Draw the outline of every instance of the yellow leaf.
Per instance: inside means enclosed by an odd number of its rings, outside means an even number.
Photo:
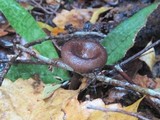
[[[153,48],[150,49],[144,53],[140,56],[140,60],[144,61],[149,67],[152,72],[152,69],[155,63],[157,62],[155,52]],[[147,46],[151,45],[153,43],[150,42],[150,44],[149,42]]]
[[[61,110],[63,105],[65,105],[69,99],[70,100],[73,97],[77,96],[79,90],[76,91],[70,90],[59,89],[55,91],[55,93],[49,99],[43,100],[41,95],[41,91],[42,93],[44,86],[42,82],[36,81],[32,79],[26,80],[19,79],[14,82],[9,81],[11,80],[5,79],[1,87],[0,88],[0,119],[3,120],[52,120],[63,120],[64,115],[65,116],[63,111]]]
[[[98,106],[105,107],[105,106],[104,102],[100,99],[96,99],[92,101],[86,101],[82,103],[79,102],[76,97],[74,99],[73,97],[70,101],[69,99],[67,103],[63,108],[64,113],[65,111],[66,116],[66,120],[106,120],[106,113],[100,111],[90,110],[92,109],[87,109],[87,106],[90,105],[94,105]]]
[[[111,7],[102,7],[94,11],[92,16],[90,20],[91,23],[94,24],[95,24],[97,20],[99,17],[99,15],[113,8]]]
[[[132,120],[138,120],[138,118],[130,116],[125,114],[114,112],[110,112],[106,113],[108,114],[108,119],[106,120],[129,120],[127,119]],[[144,97],[143,97],[131,105],[126,107],[121,108],[121,106],[117,106],[117,107],[114,106],[114,108],[120,109],[130,112],[137,112],[137,110],[141,101],[142,101]],[[113,107],[112,105],[107,105],[106,107],[108,108]]]
[[[49,25],[45,23],[41,22],[37,22],[40,27],[43,28],[47,29],[48,31],[52,31],[53,27],[52,27]]]
[[[12,82],[9,80],[5,79],[1,87],[0,88],[0,116],[1,120],[26,120],[31,118],[32,114],[32,113],[35,109],[39,110],[39,108],[43,108],[44,104],[44,101],[41,101],[40,98],[41,97],[40,92],[43,88],[43,84],[41,83],[35,83],[39,81],[37,81],[30,79],[27,81],[20,79],[14,82]],[[38,84],[38,86],[35,86],[35,84]],[[39,119],[35,119],[33,120],[37,120]],[[42,119],[40,120],[44,120],[46,119]]]
[[[44,28],[51,32],[52,35],[56,36],[60,33],[66,33],[66,31],[62,28],[56,27],[52,27],[49,25],[45,23],[39,22],[38,21],[38,25],[42,28]]]

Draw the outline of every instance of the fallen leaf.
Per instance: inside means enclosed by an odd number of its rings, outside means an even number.
[[[9,80],[5,79],[3,83],[1,88],[0,89],[0,112],[1,110],[0,115],[1,120],[25,120],[30,119],[31,115],[32,117],[32,112],[36,109],[42,108],[44,105],[44,101],[42,101],[40,100],[41,94],[34,91],[35,90],[32,85],[35,81],[32,79],[27,80],[29,81],[25,81],[21,79],[20,79],[15,82],[14,83]],[[41,86],[42,87],[43,87],[42,83]],[[40,120],[44,120],[46,119],[42,119]],[[35,118],[34,120],[36,120]]]
[[[108,112],[108,116],[107,120],[129,120],[127,119],[132,120],[138,120],[138,118],[124,114],[115,112]],[[128,112],[137,112],[137,110],[141,101],[142,101],[144,97],[143,97],[131,105],[126,107],[123,107],[119,105],[120,106],[117,105],[116,107],[113,103],[113,106],[112,104],[105,107],[109,108],[112,107],[115,109],[115,108],[124,110]]]
[[[9,33],[15,33],[15,31],[10,25],[7,21],[6,23],[0,24],[0,36],[3,36]]]
[[[69,100],[68,99],[68,103],[64,106],[63,111],[65,112],[66,116],[65,115],[66,120],[98,120],[129,120],[137,120],[139,119],[125,114],[114,112],[104,112],[97,110],[90,109],[86,108],[89,106],[93,106],[105,108],[109,108],[120,109],[130,112],[137,112],[138,107],[143,98],[140,99],[133,104],[129,106],[125,107],[123,107],[119,104],[115,104],[105,105],[103,101],[100,99],[96,99],[92,101],[87,101],[80,103],[77,99],[76,97]]]
[[[46,84],[43,91],[42,95],[42,99],[45,99],[51,96],[54,92],[56,90],[61,87],[61,84],[51,85],[53,84]]]
[[[84,23],[90,20],[92,13],[93,9],[73,9],[70,11],[66,10],[62,10],[60,14],[59,12],[57,15],[53,20],[53,21],[57,26],[58,27],[64,29],[66,25],[71,24],[75,27],[78,28],[82,28]]]
[[[147,76],[147,75],[142,76],[142,75],[137,74],[133,80],[135,84],[145,88],[150,88],[154,89],[157,85],[157,83],[152,79],[148,77]]]
[[[55,36],[56,36],[61,33],[66,33],[66,32],[63,28],[55,27],[51,30],[51,34]]]
[[[67,32],[63,29],[58,27],[52,27],[49,25],[45,23],[41,22],[37,22],[40,27],[43,28],[44,28],[51,32],[52,35],[56,36],[61,33],[65,33]]]
[[[92,16],[90,20],[91,23],[94,24],[95,24],[97,20],[99,17],[99,15],[105,12],[110,10],[111,9],[113,8],[111,7],[102,7],[94,11]]]
[[[62,107],[67,104],[67,101],[72,99],[73,97],[77,96],[77,95],[79,91],[80,90],[76,91],[70,90],[59,89],[55,91],[51,98],[50,98],[46,100],[46,105],[45,103],[46,108],[45,108],[49,113],[51,117],[50,118],[54,120],[63,120],[63,119],[65,115],[63,111],[62,112]]]
[[[0,37],[4,36],[8,34],[8,32],[7,32],[2,29],[0,29]]]
[[[145,62],[149,67],[151,71],[152,71],[154,64],[157,62],[155,52],[153,48],[150,49],[141,55],[139,59]],[[152,42],[148,43],[148,45],[146,47],[152,44]]]
[[[119,120],[124,119],[137,120],[136,118],[126,115],[120,113],[112,112],[103,112],[98,110],[88,109],[87,107],[91,105],[99,107],[108,108],[115,107],[113,108],[121,109],[132,112],[137,112],[137,109],[141,100],[138,101],[134,103],[134,104],[127,107],[123,107],[119,104],[117,104],[105,105],[102,99],[96,99],[92,101],[79,102],[77,99],[78,94],[80,90],[81,89],[75,90],[67,90],[60,88],[56,90],[52,96],[47,99],[42,99],[42,95],[41,92],[43,91],[44,85],[43,83],[39,83],[35,85],[36,81],[32,79],[26,80],[19,79],[14,82],[12,82],[9,80],[5,79],[1,87],[0,88],[0,119],[3,120],[63,120],[65,117],[65,120],[107,120],[115,120],[115,118]]]
[[[68,102],[64,107],[63,109],[66,115],[66,120],[98,120],[96,119],[100,120],[104,120],[106,119],[101,119],[102,116],[106,116],[104,112],[92,110],[91,109],[87,109],[87,106],[92,105],[100,106],[101,107],[105,107],[105,106],[104,102],[100,99],[98,99],[91,101],[86,101],[82,103],[79,103],[79,102],[76,97],[74,99],[73,97],[70,101],[69,99]],[[93,115],[91,114],[95,114],[97,115],[96,117]]]
[[[37,22],[40,27],[43,28],[47,29],[48,31],[52,31],[53,27],[52,27],[49,25],[45,23],[41,22]]]
[[[64,116],[64,114],[62,110],[61,109],[64,104],[66,104],[66,100],[67,101],[78,94],[79,90],[75,91],[71,90],[58,89],[49,99],[44,100],[43,101],[41,92],[43,91],[44,85],[43,83],[39,83],[39,84],[35,86],[35,83],[36,81],[32,79],[26,80],[19,79],[14,82],[9,81],[11,80],[5,79],[1,87],[0,88],[0,119],[3,120],[52,120],[50,119],[57,120],[62,120]],[[40,92],[37,92],[37,88],[38,90]]]

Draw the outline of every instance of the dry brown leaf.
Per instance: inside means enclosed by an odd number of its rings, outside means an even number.
[[[5,29],[0,29],[0,37],[4,36],[8,34],[9,33],[3,30]]]
[[[5,35],[9,33],[15,33],[15,31],[10,25],[7,21],[6,23],[2,24],[0,24],[0,37]]]
[[[75,27],[78,28],[82,28],[84,23],[90,20],[92,13],[93,9],[73,9],[70,11],[66,10],[62,10],[60,14],[59,12],[57,15],[53,20],[53,21],[57,26],[58,27],[63,29],[65,26],[66,25],[71,24]]]
[[[157,83],[153,80],[152,79],[147,77],[147,75],[144,76],[137,74],[133,80],[135,84],[136,84],[140,86],[146,88],[155,88]]]

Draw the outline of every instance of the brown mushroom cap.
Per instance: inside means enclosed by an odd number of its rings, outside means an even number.
[[[74,69],[76,72],[85,73],[91,72],[91,71],[96,69],[97,68],[102,68],[105,64],[107,60],[107,53],[103,46],[98,43],[99,42],[88,40],[73,40],[66,42],[62,47],[61,56],[63,61]]]

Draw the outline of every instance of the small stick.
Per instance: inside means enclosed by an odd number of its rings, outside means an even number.
[[[120,63],[119,65],[122,66],[134,60],[144,53],[145,52],[154,47],[158,45],[159,43],[160,45],[160,40],[158,40],[149,46],[145,48],[139,52],[127,59]]]
[[[16,55],[15,56],[11,58],[10,62],[6,63],[6,65],[3,71],[1,72],[0,77],[0,87],[2,83],[5,75],[6,75],[12,64],[16,59],[19,55],[21,53],[17,51]]]
[[[42,65],[51,65],[49,64],[48,64],[42,61],[38,60],[34,61],[36,60],[21,60],[17,59],[19,60],[14,61],[14,64],[19,64],[17,63],[25,64],[29,64]]]
[[[124,68],[122,67],[136,59],[141,55],[150,49],[158,45],[159,43],[160,45],[160,40],[158,40],[149,46],[145,48],[139,52],[125,60],[120,63],[115,65],[116,66],[120,66],[118,67]],[[108,72],[111,74],[116,72],[116,70],[114,69]]]
[[[12,62],[15,64],[21,63],[24,64],[29,64],[42,65],[51,65],[42,61],[36,60],[27,60],[29,59],[26,60],[18,59]],[[0,60],[0,63],[9,63],[11,61],[7,59],[2,59],[4,60]]]
[[[39,3],[34,0],[31,0],[32,4],[33,2],[34,7],[40,8],[42,10],[46,13],[49,14],[54,15],[52,14],[56,14],[56,11],[55,10],[50,8],[48,11],[44,6],[43,8],[42,4],[41,6],[42,0],[39,2]]]
[[[21,45],[16,45],[16,48],[31,55],[32,56],[40,60],[41,61],[43,61],[45,63],[59,67],[70,71],[73,71],[73,69],[62,61],[60,60],[56,60],[50,59],[46,57],[36,53],[30,49],[28,48],[26,48]]]
[[[37,40],[30,42],[25,44],[24,47],[29,48],[27,47],[33,46],[37,44],[41,44],[43,42],[50,40],[50,37],[48,35],[47,37]]]
[[[91,109],[98,110],[104,112],[116,112],[128,115],[138,118],[142,120],[151,120],[137,113],[125,111],[125,110],[113,108],[107,108],[99,107],[91,105],[90,105],[86,107],[89,109]]]
[[[119,65],[115,65],[114,68],[124,79],[128,81],[128,82],[133,84],[134,83],[130,77],[125,73]]]
[[[96,79],[100,81],[104,82],[110,85],[123,87],[124,88],[130,89],[136,91],[145,95],[149,95],[153,97],[157,97],[156,98],[160,99],[160,92],[150,89],[141,87],[137,85],[128,83],[129,82],[124,82],[111,78],[103,76],[98,75],[97,77],[96,75]],[[88,76],[91,78],[95,78],[95,76],[91,75],[92,76]]]
[[[68,42],[69,38],[71,38],[75,36],[84,36],[91,35],[103,38],[107,36],[106,35],[102,33],[98,32],[89,32],[79,31],[77,32],[73,32],[75,33],[65,35],[53,36],[48,36],[45,38],[34,41],[26,44],[25,47],[29,47],[37,44],[40,44],[45,41],[52,40],[56,40],[54,41],[59,40],[66,41],[67,40]]]

